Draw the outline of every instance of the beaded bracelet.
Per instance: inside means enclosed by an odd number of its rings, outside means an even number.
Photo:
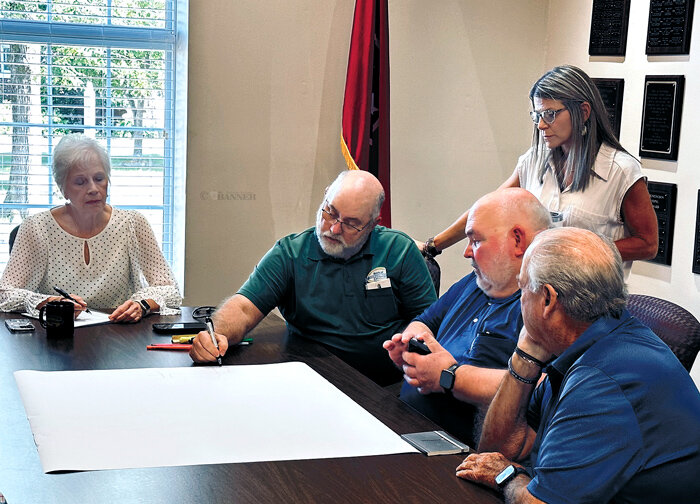
[[[528,379],[520,375],[513,369],[512,364],[512,355],[508,361],[508,369],[510,373],[513,377],[519,381],[528,385],[532,385],[536,384],[539,379],[539,376],[541,376],[541,372],[537,377],[532,379]]]
[[[543,368],[547,365],[545,363],[537,359],[516,346],[515,349],[515,353],[523,359],[528,362],[541,368]]]

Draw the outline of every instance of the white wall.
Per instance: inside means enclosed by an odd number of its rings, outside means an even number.
[[[479,197],[496,188],[512,173],[519,155],[529,147],[531,132],[527,94],[532,82],[542,73],[546,27],[546,1],[432,1],[390,1],[392,224],[422,241],[436,234],[454,221]],[[442,271],[442,292],[472,269],[463,257],[464,242],[448,249],[438,258]]]
[[[636,0],[631,2],[627,48],[625,58],[588,57],[588,53],[592,0],[550,0],[547,26],[548,40],[545,67],[549,68],[564,63],[574,64],[582,68],[592,77],[625,79],[620,141],[633,155],[638,156],[640,138],[644,80],[646,75],[686,75],[678,161],[642,159],[643,170],[649,181],[673,183],[678,187],[672,265],[668,266],[642,261],[635,262],[629,282],[630,292],[651,295],[670,300],[689,310],[695,317],[700,319],[700,275],[692,273],[693,242],[700,174],[697,161],[700,157],[700,144],[696,139],[696,133],[700,128],[700,117],[695,113],[700,105],[700,65],[695,61],[700,55],[700,34],[697,28],[698,12],[695,13],[696,28],[692,32],[690,54],[686,56],[646,56],[645,51],[649,6],[649,0]],[[697,360],[691,373],[696,383],[700,385],[700,360]]]
[[[238,288],[259,259],[278,237],[311,226],[324,188],[344,166],[339,147],[341,111],[354,0],[236,0],[190,0],[188,164],[185,295],[185,304],[215,304]],[[518,155],[528,147],[530,131],[526,90],[543,69],[546,14],[546,0],[470,0],[450,1],[398,0],[389,2],[391,83],[392,225],[422,240],[444,228],[482,194],[495,188],[512,171]],[[439,257],[443,270],[443,286],[448,286],[470,270],[458,245]],[[234,197],[240,193],[254,193],[255,200],[212,200],[219,192]]]
[[[354,2],[322,0],[235,0],[190,0],[187,210],[185,292],[185,304],[216,304],[238,289],[260,258],[274,243],[277,238],[310,227],[325,186],[344,166],[339,144],[341,107]]]
[[[544,71],[562,62],[578,65],[594,77],[625,78],[621,142],[634,154],[638,152],[643,83],[645,74],[686,74],[686,91],[678,162],[643,161],[649,180],[678,183],[678,202],[672,267],[642,262],[635,264],[630,282],[631,292],[652,294],[679,303],[700,318],[700,276],[691,274],[692,240],[697,192],[700,181],[694,159],[699,157],[700,144],[692,138],[698,119],[690,112],[698,109],[700,66],[691,64],[700,51],[700,34],[696,29],[689,57],[647,59],[644,53],[649,0],[632,1],[626,59],[620,62],[587,56],[592,0],[390,0],[391,133],[393,225],[422,240],[445,228],[479,196],[497,187],[512,171],[518,156],[529,147],[531,130],[527,94],[531,85]],[[188,164],[185,304],[215,304],[238,288],[259,259],[278,237],[311,226],[324,188],[344,166],[339,147],[340,119],[354,0],[190,0]],[[443,272],[443,290],[470,270],[458,244],[439,257]],[[692,374],[700,383],[700,364]]]

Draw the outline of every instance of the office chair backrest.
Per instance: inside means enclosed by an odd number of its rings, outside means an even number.
[[[17,233],[20,226],[21,225],[16,225],[11,231],[8,238],[9,250],[11,254],[12,250]]]
[[[631,314],[635,316],[646,325],[667,344],[686,369],[690,372],[696,357],[700,349],[700,322],[689,312],[683,308],[669,301],[646,295],[630,294],[627,307]]]
[[[439,293],[441,273],[440,267],[436,260],[432,257],[424,254],[424,257],[430,276],[435,288],[436,294],[439,298]]]

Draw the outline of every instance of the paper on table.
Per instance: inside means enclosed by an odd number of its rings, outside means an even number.
[[[91,309],[89,313],[87,312],[82,312],[74,322],[74,327],[80,327],[110,323],[109,316],[110,314]]]
[[[44,471],[110,469],[345,457],[417,452],[413,447],[305,364],[293,362],[267,365],[50,372],[16,371],[15,375]],[[209,435],[190,435],[195,430]]]
[[[78,317],[74,322],[74,328],[110,323],[109,314],[92,309],[88,312],[84,312],[80,313]],[[33,316],[28,313],[22,313],[24,316],[38,320],[38,317]]]

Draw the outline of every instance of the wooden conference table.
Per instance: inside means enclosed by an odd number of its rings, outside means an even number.
[[[502,503],[496,492],[456,478],[454,473],[463,456],[426,457],[422,453],[330,459],[75,472],[44,475],[13,374],[15,370],[28,369],[48,371],[192,366],[192,362],[186,352],[147,351],[145,347],[152,342],[168,342],[170,338],[152,333],[152,323],[191,320],[190,309],[184,308],[182,317],[151,317],[134,325],[103,325],[76,329],[71,340],[48,340],[37,320],[34,333],[10,333],[0,321],[0,487],[9,504],[92,503],[275,503],[450,503]],[[230,349],[224,359],[224,365],[303,361],[398,434],[437,428],[437,426],[318,345],[289,338],[282,320],[271,314],[252,333],[253,345]],[[186,418],[171,420],[182,424],[182,434],[197,442],[197,437],[212,435],[212,430],[246,428],[245,415],[206,425],[189,425]],[[12,314],[0,314],[1,319],[16,317]]]

